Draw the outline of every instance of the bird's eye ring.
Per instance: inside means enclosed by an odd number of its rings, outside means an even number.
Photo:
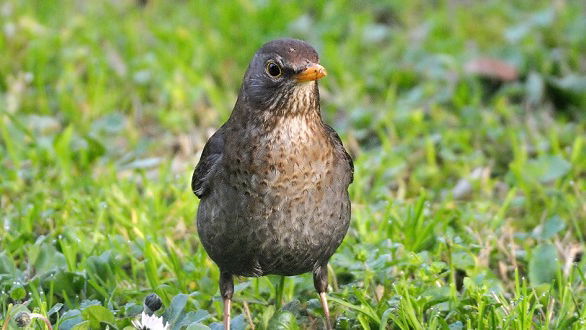
[[[265,69],[268,75],[269,75],[274,78],[277,78],[281,76],[282,74],[282,70],[280,66],[273,61],[272,60],[267,62]]]

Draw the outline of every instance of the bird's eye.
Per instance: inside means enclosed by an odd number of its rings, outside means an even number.
[[[276,78],[281,76],[282,72],[282,70],[280,66],[274,62],[272,61],[268,61],[265,68],[266,71],[271,77]]]

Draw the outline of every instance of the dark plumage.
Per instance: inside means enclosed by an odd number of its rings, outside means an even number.
[[[197,226],[201,242],[208,253],[221,270],[220,289],[225,301],[225,326],[229,327],[229,309],[233,290],[232,275],[259,276],[270,274],[291,275],[313,272],[315,285],[328,316],[325,294],[327,287],[327,262],[345,237],[350,222],[350,202],[347,189],[353,178],[353,163],[336,132],[321,120],[317,80],[327,74],[319,64],[317,52],[307,43],[292,39],[281,39],[269,42],[259,49],[249,65],[237,100],[230,118],[207,142],[192,178],[192,190],[201,199],[197,214]]]

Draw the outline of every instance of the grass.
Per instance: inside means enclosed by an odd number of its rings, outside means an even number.
[[[338,130],[355,159],[356,175],[350,190],[353,203],[352,226],[344,242],[332,259],[330,306],[338,329],[582,329],[586,320],[585,262],[582,257],[586,228],[586,24],[583,1],[399,1],[350,4],[344,1],[275,2],[271,1],[152,1],[144,8],[131,1],[2,1],[0,10],[0,321],[25,310],[45,315],[57,329],[126,328],[141,310],[144,297],[153,291],[162,298],[166,317],[177,328],[217,328],[222,315],[217,283],[219,272],[198,241],[194,220],[197,202],[189,187],[191,173],[207,137],[229,116],[245,68],[254,51],[265,41],[282,36],[303,38],[317,47],[329,75],[321,84],[323,116]],[[285,279],[284,308],[275,311],[275,288],[279,278],[238,279],[233,312],[235,328],[322,328],[322,312],[309,274]],[[511,64],[519,74],[507,82],[471,73],[466,64],[486,56]]]

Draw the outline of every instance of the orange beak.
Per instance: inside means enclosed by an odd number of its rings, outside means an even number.
[[[303,82],[314,81],[324,77],[328,74],[327,73],[324,67],[318,64],[311,64],[311,65],[301,72],[295,75],[295,79],[299,82]]]

